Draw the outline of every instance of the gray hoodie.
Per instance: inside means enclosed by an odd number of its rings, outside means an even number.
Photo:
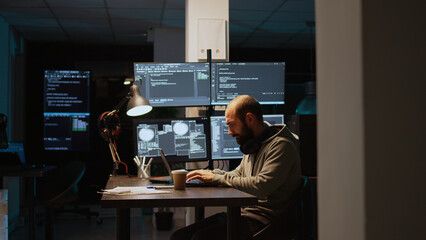
[[[260,221],[267,224],[275,217],[279,215],[286,209],[292,196],[300,185],[301,181],[300,159],[298,151],[298,137],[288,130],[286,126],[282,124],[278,125],[271,125],[265,122],[276,133],[262,142],[261,146],[257,153],[244,155],[240,165],[235,170],[228,172],[217,169],[213,171],[215,175],[212,182],[228,186],[256,196],[259,198],[257,205],[244,207],[242,209],[242,214]]]

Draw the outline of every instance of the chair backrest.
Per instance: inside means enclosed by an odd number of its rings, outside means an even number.
[[[78,184],[85,172],[86,167],[84,162],[80,161],[72,161],[67,163],[63,166],[59,167],[56,172],[50,175],[43,178],[41,183],[38,188],[38,199],[46,204],[55,205],[60,205],[67,202],[72,202],[77,198],[78,190]]]
[[[316,232],[315,234],[316,229],[315,224],[315,203],[314,199],[315,195],[314,191],[313,184],[308,177],[304,176],[306,179],[306,184],[303,191],[299,205],[298,213],[299,217],[299,236],[295,239],[306,240],[311,240],[316,239]]]
[[[293,196],[290,200],[287,209],[275,220],[266,226],[252,237],[251,240],[256,240],[291,239],[298,238],[296,237],[301,236],[302,214],[303,199],[307,193],[306,192],[309,186],[309,178],[305,176],[302,176],[300,186],[296,191]]]

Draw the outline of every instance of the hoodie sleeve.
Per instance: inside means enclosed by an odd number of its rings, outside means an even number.
[[[244,167],[246,160],[245,162],[245,158],[248,156],[244,156],[242,160],[240,165],[238,166],[233,170],[229,172],[227,172],[223,170],[218,169],[214,169],[213,172],[216,175],[223,175],[225,174],[235,176],[242,176],[242,170]],[[214,179],[213,180],[214,182]]]
[[[244,162],[234,171],[228,173],[224,173],[220,175],[215,175],[213,181],[223,185],[229,186],[254,195],[260,197],[265,197],[269,195],[285,182],[289,174],[295,166],[298,154],[293,144],[284,138],[276,138],[262,151],[261,155],[257,160],[259,165],[254,167],[255,169],[253,176],[247,176],[241,175],[243,169],[248,166],[244,166]],[[235,173],[240,173],[239,175]]]

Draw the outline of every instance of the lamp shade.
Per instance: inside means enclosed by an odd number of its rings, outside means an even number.
[[[137,116],[145,114],[151,111],[152,107],[147,99],[146,99],[139,94],[139,89],[137,85],[132,85],[130,88],[131,97],[127,105],[127,110],[126,114],[129,116]]]

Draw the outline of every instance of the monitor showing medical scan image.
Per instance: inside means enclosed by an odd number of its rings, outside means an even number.
[[[134,63],[134,67],[135,83],[140,86],[140,93],[150,102],[153,107],[195,106],[206,106],[210,105],[210,86],[209,63],[201,63],[196,62],[192,63]]]
[[[160,148],[162,149],[168,161],[172,162],[205,161],[210,158],[210,131],[208,118],[183,118],[181,119],[164,119],[134,120],[133,125],[134,131],[136,155],[140,157],[153,157],[160,162]]]
[[[231,100],[240,95],[249,95],[257,99],[260,104],[268,104],[272,105],[277,104],[284,104],[285,70],[285,62],[223,62],[221,63],[217,62],[212,64],[211,69],[211,105],[227,105]]]
[[[241,159],[244,154],[240,151],[240,147],[235,138],[228,134],[228,127],[224,116],[213,116],[210,118],[211,122],[211,138],[212,159],[217,160],[224,159]],[[284,124],[284,115],[280,114],[272,114],[270,115],[263,115],[264,120],[271,124]]]

